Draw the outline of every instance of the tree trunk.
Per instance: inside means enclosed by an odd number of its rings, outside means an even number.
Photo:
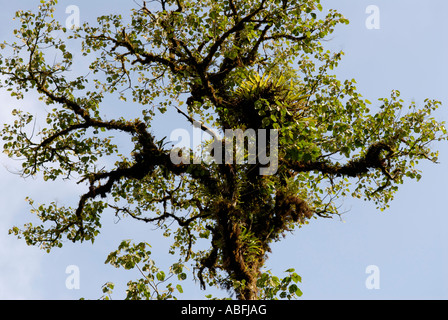
[[[241,300],[257,300],[258,298],[258,288],[256,283],[258,278],[254,277],[253,277],[248,284],[246,281],[246,286],[239,291],[238,294],[238,299]]]

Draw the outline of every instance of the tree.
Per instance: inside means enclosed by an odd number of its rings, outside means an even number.
[[[446,127],[431,116],[441,102],[427,99],[421,108],[412,103],[407,109],[397,90],[374,106],[357,92],[354,80],[339,81],[332,73],[344,53],[327,51],[321,43],[338,25],[349,22],[333,9],[324,14],[319,0],[223,0],[219,1],[159,0],[148,5],[143,1],[131,14],[130,24],[119,15],[100,16],[95,26],[88,24],[69,30],[52,17],[57,0],[42,1],[37,12],[16,12],[20,25],[14,33],[20,42],[2,44],[3,54],[0,58],[2,86],[20,100],[30,90],[37,92],[44,103],[53,108],[48,113],[44,127],[35,135],[32,115],[20,110],[13,110],[17,120],[3,128],[4,151],[10,156],[23,159],[22,176],[40,176],[45,180],[68,179],[87,185],[75,208],[52,204],[36,206],[29,200],[42,225],[26,224],[22,230],[14,226],[9,232],[48,251],[68,240],[75,242],[94,241],[101,227],[100,216],[106,210],[114,210],[117,215],[158,225],[173,242],[170,252],[180,258],[166,274],[155,266],[145,243],[134,244],[124,240],[105,262],[128,269],[138,267],[144,278],[129,282],[128,298],[174,298],[175,288],[182,293],[182,286],[169,284],[163,292],[158,286],[172,276],[184,281],[186,264],[193,264],[193,275],[203,288],[214,285],[228,290],[240,299],[265,299],[290,298],[302,294],[297,284],[301,279],[291,268],[282,280],[262,270],[272,243],[315,218],[339,216],[338,201],[349,196],[372,201],[383,211],[405,179],[420,179],[420,172],[415,167],[421,159],[437,162],[437,152],[430,149],[430,143],[447,139]],[[169,109],[177,110],[185,120],[201,130],[210,138],[204,143],[202,155],[171,145],[166,137],[157,137],[150,127],[155,116],[164,116]],[[105,100],[109,96],[128,108],[138,106],[142,116],[133,119],[125,110],[119,118],[110,120]],[[78,75],[73,71],[74,53],[68,48],[74,43],[80,44],[84,63],[89,65],[88,75]],[[131,137],[132,153],[123,155],[115,139],[119,134]],[[206,239],[211,244],[206,251],[197,247],[198,239]],[[103,293],[109,293],[114,285],[106,283]]]

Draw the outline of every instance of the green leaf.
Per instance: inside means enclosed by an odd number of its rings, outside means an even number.
[[[292,280],[296,283],[301,282],[302,280],[301,276],[297,275],[299,274],[293,273],[291,276]]]
[[[157,280],[162,281],[166,280],[165,279],[165,273],[163,271],[159,271],[156,276]]]
[[[289,286],[289,293],[293,294],[294,293],[298,290],[298,289],[297,285],[293,284]]]

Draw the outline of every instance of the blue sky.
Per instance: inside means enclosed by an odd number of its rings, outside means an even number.
[[[342,218],[312,220],[309,224],[275,245],[268,261],[268,267],[278,274],[292,266],[302,277],[303,299],[448,299],[448,219],[445,201],[448,170],[448,148],[446,144],[438,144],[440,164],[422,163],[423,177],[419,183],[410,182],[402,186],[388,210],[379,213],[372,204],[348,198],[344,200],[343,209],[348,211]],[[423,2],[404,0],[328,0],[322,2],[324,9],[334,8],[344,14],[352,23],[339,27],[326,44],[329,49],[345,51],[345,56],[335,72],[340,79],[356,78],[358,90],[375,105],[378,98],[389,97],[392,89],[400,90],[403,100],[421,105],[426,97],[441,100],[443,104],[437,115],[440,120],[448,120],[448,103],[446,85],[448,41],[444,36],[448,28],[445,23],[448,2],[432,0]],[[107,254],[115,249],[123,238],[152,243],[154,259],[162,265],[169,265],[165,254],[169,244],[153,227],[128,220],[117,221],[112,212],[103,216],[103,229],[95,244],[66,244],[62,249],[46,254],[6,234],[11,225],[21,225],[33,219],[24,198],[29,196],[40,203],[56,200],[61,204],[76,201],[84,189],[74,183],[44,183],[36,179],[25,180],[9,172],[21,164],[0,155],[0,163],[0,295],[0,299],[94,299],[101,296],[100,286],[109,280],[116,283],[116,298],[121,297],[127,281],[139,277],[138,271],[123,271],[104,264]],[[65,8],[71,4],[79,7],[81,20],[91,21],[98,15],[109,13],[125,13],[133,4],[133,0],[97,1],[74,0],[61,2],[56,16],[66,19]],[[8,1],[0,0],[3,10],[0,14],[0,39],[10,39],[14,26],[11,19],[15,10],[33,8],[39,3],[35,0]],[[0,109],[1,122],[9,121],[11,108],[19,108],[38,113],[43,111],[32,94],[20,102],[13,100],[4,92],[0,92],[2,103]],[[71,265],[79,266],[80,273],[80,290],[66,289],[66,268]],[[376,265],[380,271],[380,289],[366,289],[366,267]],[[372,4],[380,10],[380,29],[367,29],[365,23],[369,16],[365,9]],[[206,295],[192,283],[184,285],[185,293],[178,297],[186,299],[201,299]],[[158,123],[161,129],[166,123]]]

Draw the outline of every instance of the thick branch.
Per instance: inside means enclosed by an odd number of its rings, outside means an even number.
[[[393,152],[392,148],[388,145],[382,142],[378,142],[370,146],[364,157],[349,162],[345,165],[332,164],[328,162],[319,161],[317,162],[309,162],[303,163],[299,162],[285,161],[287,166],[296,172],[304,172],[315,171],[336,176],[356,177],[366,173],[371,169],[380,169],[384,172],[387,172],[386,167],[385,160],[381,158],[381,153],[386,150],[388,153],[387,157],[391,156]]]

